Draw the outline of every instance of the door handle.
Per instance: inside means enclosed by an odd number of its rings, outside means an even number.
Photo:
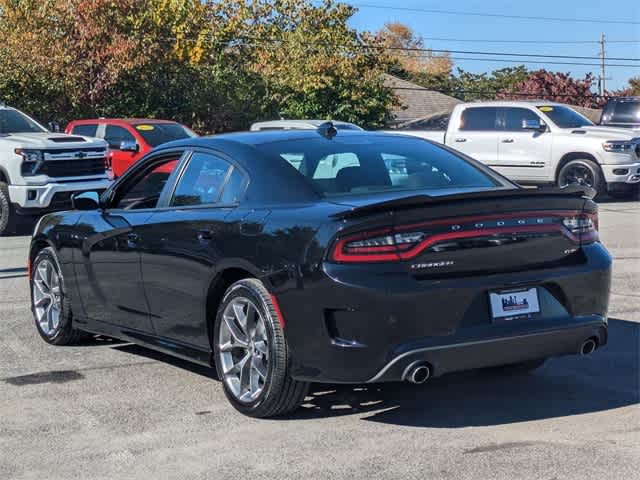
[[[514,143],[514,139],[510,138],[505,138],[507,139],[502,139],[501,142],[504,143]]]
[[[198,240],[203,241],[207,241],[212,239],[213,237],[213,233],[211,230],[203,229],[204,230],[199,230],[197,236]]]
[[[465,138],[457,138],[456,137],[455,142],[460,143],[466,142],[468,140]]]

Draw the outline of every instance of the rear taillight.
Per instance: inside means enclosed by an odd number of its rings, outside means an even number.
[[[412,225],[407,225],[379,230],[361,232],[338,238],[335,242],[330,257],[332,261],[344,263],[383,262],[409,260],[429,249],[436,253],[454,241],[462,241],[466,239],[499,237],[510,234],[536,235],[549,233],[563,235],[575,243],[588,243],[598,240],[597,226],[597,215],[573,211],[560,211],[558,212],[537,212],[515,213],[477,217],[466,217],[449,220],[439,220]]]

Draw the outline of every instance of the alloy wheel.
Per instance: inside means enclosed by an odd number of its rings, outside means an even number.
[[[219,361],[224,376],[223,380],[237,400],[243,403],[251,403],[258,399],[264,388],[267,379],[269,358],[268,339],[265,321],[261,313],[252,301],[244,297],[235,297],[226,307],[223,313],[218,338]]]
[[[580,164],[576,164],[569,166],[563,173],[561,181],[561,186],[574,185],[578,185],[587,186],[593,188],[595,183],[593,172],[587,166]]]
[[[35,269],[32,283],[33,303],[35,316],[41,331],[47,336],[52,337],[58,330],[60,323],[62,304],[62,293],[60,285],[60,277],[53,263],[49,259],[45,259],[38,263]]]

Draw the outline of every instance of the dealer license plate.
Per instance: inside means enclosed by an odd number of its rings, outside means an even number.
[[[538,297],[538,293],[536,288],[530,288],[525,290],[511,291],[493,292],[489,293],[491,309],[492,315],[494,319],[506,319],[506,317],[514,317],[538,313],[540,309]]]

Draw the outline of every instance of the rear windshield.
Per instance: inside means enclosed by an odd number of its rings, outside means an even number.
[[[426,190],[473,187],[488,188],[498,185],[497,181],[479,167],[446,149],[420,139],[400,136],[345,136],[341,138],[339,134],[333,140],[327,140],[321,137],[273,143],[261,145],[261,149],[269,155],[278,157],[286,162],[309,181],[317,192],[325,196],[389,192],[407,190]]]
[[[622,124],[633,124],[635,125],[640,124],[640,99],[633,101],[624,101],[608,102],[603,111],[601,123],[605,124],[609,123]]]
[[[182,125],[177,123],[140,123],[133,126],[136,130],[150,146],[155,147],[162,144],[176,140],[184,139],[197,136],[194,132]]]
[[[18,111],[10,109],[0,109],[0,134],[25,133],[38,133],[47,132],[44,128]]]

